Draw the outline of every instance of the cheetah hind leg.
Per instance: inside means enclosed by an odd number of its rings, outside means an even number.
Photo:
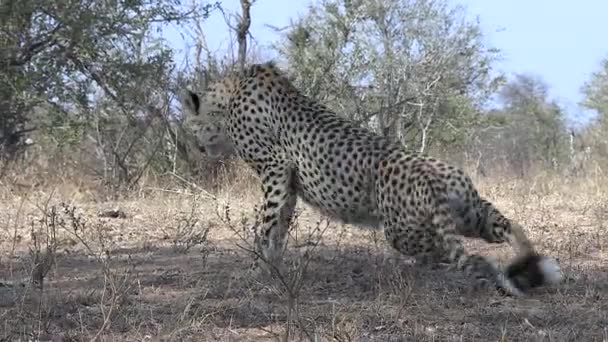
[[[437,243],[442,246],[442,250],[446,251],[446,256],[449,258],[452,268],[462,269],[467,277],[473,278],[473,290],[477,290],[488,289],[492,287],[496,288],[501,294],[514,296],[518,297],[523,296],[523,292],[499,269],[496,263],[489,259],[479,255],[472,254],[468,254],[465,249],[460,236],[456,232],[456,225],[449,209],[440,207],[432,218],[435,233],[437,237]]]
[[[513,227],[514,237],[520,248],[520,255],[507,268],[504,272],[498,268],[497,264],[491,260],[478,255],[468,255],[465,250],[460,239],[456,234],[451,216],[444,211],[443,214],[437,215],[434,218],[440,243],[444,244],[444,249],[450,251],[449,256],[466,274],[475,278],[475,289],[486,288],[493,284],[497,291],[504,295],[520,297],[524,296],[525,292],[531,288],[549,284],[555,284],[561,280],[561,274],[557,263],[550,258],[538,255],[523,234],[523,230]]]
[[[485,200],[486,210],[490,213],[489,217],[509,225],[509,229],[507,229],[506,239],[516,252],[517,256],[506,268],[505,273],[506,278],[519,289],[524,292],[536,287],[551,285],[555,285],[561,281],[562,277],[560,268],[555,260],[547,256],[542,256],[537,253],[532,243],[525,234],[523,227],[519,224],[505,218],[501,212],[490,203]]]
[[[416,220],[406,219],[396,225],[387,220],[383,223],[385,236],[386,240],[396,251],[402,255],[415,259],[415,264],[427,268],[436,269],[440,268],[451,267],[449,259],[447,258],[442,245],[436,242],[436,237],[430,229],[430,224],[421,224]]]

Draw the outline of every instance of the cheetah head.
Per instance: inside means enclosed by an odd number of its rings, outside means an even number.
[[[230,156],[235,152],[235,148],[226,131],[227,108],[231,92],[234,88],[234,83],[227,78],[208,87],[202,96],[201,96],[187,89],[181,96],[182,107],[184,118],[184,127],[194,139],[197,146],[201,152],[208,156],[213,158]]]

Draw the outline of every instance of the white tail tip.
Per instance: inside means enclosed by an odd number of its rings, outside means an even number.
[[[559,283],[563,277],[559,266],[555,260],[551,258],[547,257],[543,257],[540,261],[538,266],[543,275],[546,284],[550,284],[553,285]]]

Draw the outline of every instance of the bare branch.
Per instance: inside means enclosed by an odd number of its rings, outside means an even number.
[[[240,0],[242,13],[238,25],[236,29],[238,46],[238,61],[241,74],[244,71],[246,62],[247,52],[247,38],[251,22],[250,9],[255,0]]]

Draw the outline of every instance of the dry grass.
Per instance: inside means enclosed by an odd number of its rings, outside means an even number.
[[[416,267],[406,258],[398,256],[385,244],[381,233],[322,221],[315,212],[302,206],[287,255],[290,272],[281,281],[261,278],[250,272],[251,256],[246,250],[249,239],[246,228],[252,221],[258,194],[251,180],[245,176],[211,195],[192,189],[148,189],[121,201],[105,201],[77,191],[35,191],[15,193],[2,189],[0,209],[0,341],[84,341],[267,341],[275,340],[360,341],[608,341],[608,195],[600,179],[570,182],[554,177],[540,177],[527,181],[478,181],[481,191],[510,216],[522,222],[539,249],[559,259],[567,279],[557,288],[538,290],[525,299],[503,298],[494,293],[470,293],[466,281],[458,272]],[[488,246],[471,240],[469,248],[507,262],[512,254],[507,246]],[[127,217],[104,217],[99,212],[119,208]]]

